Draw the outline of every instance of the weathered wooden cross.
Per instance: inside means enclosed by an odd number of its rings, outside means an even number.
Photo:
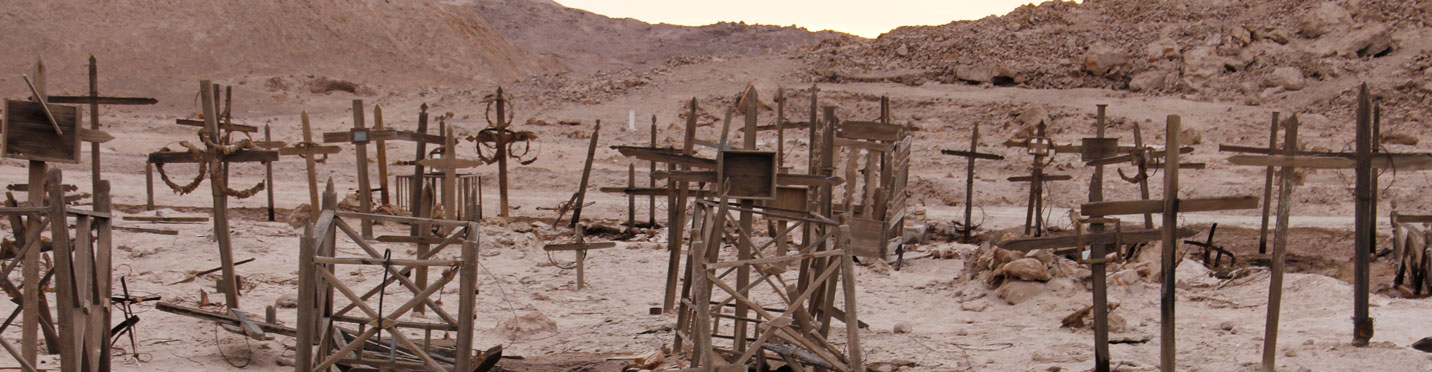
[[[615,242],[586,242],[583,231],[585,227],[579,224],[574,229],[574,234],[576,237],[576,242],[563,244],[551,244],[543,246],[543,250],[549,253],[556,251],[574,251],[576,255],[576,260],[574,264],[577,276],[576,283],[576,289],[581,291],[585,286],[585,260],[588,250],[610,248],[617,246]]]
[[[1061,152],[1080,152],[1074,145],[1057,145],[1046,135],[1046,123],[1042,121],[1037,124],[1036,133],[1034,137],[1022,141],[1012,140],[1004,142],[1005,147],[1021,147],[1026,149],[1028,154],[1032,155],[1031,172],[1029,176],[1008,177],[1008,181],[1015,182],[1030,182],[1024,229],[1024,235],[1042,236],[1044,228],[1043,205],[1044,186],[1046,182],[1071,180],[1072,176],[1066,175],[1046,174],[1044,169],[1050,163],[1053,156]]]
[[[507,219],[510,215],[508,192],[508,159],[516,160],[523,165],[536,161],[535,155],[529,159],[531,141],[536,140],[536,135],[527,131],[516,132],[510,129],[514,115],[514,111],[508,99],[504,97],[502,88],[499,87],[494,95],[486,97],[487,109],[485,117],[490,127],[481,130],[476,138],[479,159],[485,163],[497,163],[500,201],[500,217]],[[514,151],[516,144],[524,144],[524,149],[519,153]],[[494,153],[490,156],[483,151],[485,147]],[[489,116],[495,108],[496,113],[495,117]]]
[[[215,97],[216,87],[208,80],[201,80],[199,85],[205,127],[199,132],[203,147],[191,145],[186,142],[181,143],[189,151],[162,151],[149,154],[149,162],[156,165],[167,184],[181,194],[193,191],[203,179],[206,171],[209,176],[214,202],[213,212],[214,234],[218,243],[222,269],[221,291],[225,293],[225,305],[231,309],[239,309],[238,285],[234,270],[234,264],[227,211],[228,196],[244,198],[254,194],[265,185],[261,183],[249,190],[237,191],[229,188],[223,169],[226,164],[241,162],[271,162],[279,159],[279,152],[253,149],[253,144],[246,139],[232,145],[223,144],[223,128],[219,124],[218,106]],[[172,163],[200,163],[200,170],[195,180],[189,185],[175,185],[162,170],[163,165]]]
[[[573,213],[569,223],[569,227],[576,227],[580,220],[590,175],[599,138],[601,121],[599,119],[595,124],[590,140],[588,150],[580,180],[578,190],[565,203],[560,206],[558,215],[553,224],[554,226],[559,224],[566,212],[570,209]]]
[[[88,104],[90,109],[90,130],[96,131],[100,130],[99,111],[100,105],[152,105],[157,104],[157,100],[153,98],[141,97],[105,97],[99,95],[98,82],[97,62],[95,56],[90,56],[88,63],[88,74],[89,90],[88,95],[80,96],[48,96],[46,101],[52,104]],[[97,186],[101,178],[101,157],[99,147],[101,142],[91,142],[91,174],[92,184]]]
[[[320,211],[320,205],[317,176],[316,164],[325,162],[329,155],[340,153],[342,149],[337,146],[324,146],[314,142],[309,117],[306,112],[301,112],[301,119],[302,141],[293,145],[279,150],[281,155],[291,155],[298,156],[304,159],[309,194],[310,198],[309,209],[312,218],[317,218]]]
[[[967,158],[966,175],[965,215],[964,226],[962,230],[963,238],[965,242],[971,242],[972,230],[974,230],[972,218],[975,166],[975,162],[980,159],[989,160],[1002,160],[1005,158],[1000,155],[984,153],[979,152],[979,124],[975,123],[972,129],[971,134],[970,146],[968,151],[952,150],[941,150],[941,154],[963,157]]]

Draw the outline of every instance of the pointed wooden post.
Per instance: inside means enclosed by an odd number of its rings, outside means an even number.
[[[41,309],[40,266],[40,249],[30,249],[25,251],[22,260],[22,278],[24,291],[22,295],[23,307],[21,321],[22,334],[21,351],[24,361],[32,365],[38,365],[39,326],[41,310],[48,312],[48,308]],[[30,207],[39,207],[45,204],[45,185],[47,181],[47,164],[42,161],[30,160],[28,166],[28,199]],[[36,60],[32,76],[36,84],[35,88],[43,98],[45,87],[45,68],[43,60]],[[42,228],[39,218],[31,216],[27,224],[26,231],[36,231]],[[50,222],[52,224],[64,224],[63,220]]]
[[[743,134],[744,150],[755,150],[757,146],[757,122],[759,110],[758,92],[754,89],[747,89],[746,96],[747,106],[744,113],[745,125],[745,130]],[[737,302],[735,309],[734,336],[734,350],[738,353],[745,353],[747,344],[747,319],[749,308],[744,302]],[[741,199],[740,204],[742,209],[739,214],[739,224],[744,232],[753,232],[754,216],[752,212],[756,201],[749,199]],[[738,234],[738,260],[748,260],[753,258],[754,245],[749,234]],[[750,272],[751,267],[747,265],[738,266],[736,276],[737,288],[741,289],[740,295],[749,297]]]
[[[272,162],[264,162],[265,170],[265,188],[268,206],[267,207],[267,217],[268,221],[275,221],[274,181],[273,176]],[[265,123],[264,130],[264,142],[272,144],[270,126]],[[281,143],[278,147],[282,147]]]
[[[497,143],[495,156],[498,160],[499,172],[500,217],[505,218],[510,218],[510,209],[508,195],[508,171],[507,136],[500,133],[497,137]],[[508,109],[506,101],[503,95],[503,90],[500,86],[497,91],[496,100],[496,122],[494,126],[501,129],[507,128],[511,123],[506,122],[506,110]]]
[[[335,146],[321,146],[314,142],[308,114],[301,111],[301,127],[303,141],[293,146],[280,149],[280,155],[296,155],[305,159],[305,168],[310,202],[309,202],[311,217],[316,219],[320,213],[321,209],[318,189],[317,172],[316,166],[318,161],[316,157],[320,155],[330,155],[338,153],[342,150]]]
[[[689,183],[685,181],[672,182],[668,180],[669,187],[674,187],[675,191],[668,199],[668,225],[667,246],[669,253],[668,266],[663,307],[663,311],[671,311],[676,304],[682,247],[685,224],[685,207],[688,194]],[[688,103],[689,110],[685,128],[682,151],[683,155],[694,155],[694,143],[699,111],[697,100],[693,96]],[[690,167],[682,165],[679,169],[686,170]]]
[[[1091,264],[1091,277],[1095,278],[1093,282],[1093,299],[1095,350],[1095,372],[1110,372],[1110,354],[1108,340],[1108,320],[1107,291],[1105,259],[1107,248],[1119,248],[1098,244],[1091,244],[1090,259],[1095,261]],[[1103,166],[1095,166],[1089,189],[1089,202],[1093,203],[1103,201],[1103,191],[1102,187],[1104,171]],[[1096,129],[1096,138],[1105,138],[1106,116],[1107,104],[1097,104]],[[1091,231],[1097,233],[1106,230],[1103,223],[1095,223],[1090,226]],[[1086,153],[1091,152],[1091,148],[1085,147]],[[1101,154],[1097,156],[1105,156],[1108,154]]]
[[[153,164],[146,159],[145,166],[146,200],[146,211],[151,211],[155,210],[153,179]]]
[[[1258,250],[1259,254],[1267,254],[1267,242],[1270,213],[1272,201],[1272,192],[1275,169],[1273,166],[1267,166],[1265,172],[1265,179],[1259,236]],[[1277,149],[1277,140],[1279,117],[1279,112],[1273,112],[1270,133],[1268,148],[1269,154],[1273,154]]]
[[[649,211],[648,222],[649,228],[656,228],[655,217],[656,205],[655,203],[656,195],[649,195]],[[651,118],[650,137],[650,147],[655,148],[657,144],[657,118],[653,114]],[[656,161],[649,161],[649,175],[656,173]],[[655,177],[649,177],[649,187],[655,189],[656,185],[656,181]]]
[[[353,132],[355,147],[355,155],[358,167],[357,173],[359,188],[359,203],[362,213],[372,213],[371,196],[372,196],[368,171],[367,146],[368,139],[364,121],[364,107],[362,100],[353,100],[354,126]],[[367,218],[360,218],[362,235],[364,239],[373,239],[372,220]],[[364,134],[362,139],[356,138],[360,132]]]
[[[92,54],[88,61],[88,71],[89,93],[91,100],[89,105],[90,123],[91,130],[99,130],[99,104],[98,100],[97,65],[96,59]],[[91,173],[92,186],[94,195],[98,195],[98,187],[101,176],[101,164],[100,143],[96,142],[91,142],[91,158],[92,162]]]
[[[581,214],[585,198],[585,192],[589,183],[589,179],[599,138],[601,121],[597,119],[590,142],[581,177],[578,190],[568,202],[568,204],[560,211],[556,221],[554,221],[554,225],[560,221],[565,211],[569,209],[573,211],[572,217],[569,222],[569,227],[576,227],[581,218]]]
[[[386,141],[382,139],[375,140],[377,149],[376,151],[379,179],[380,205],[387,206],[391,204],[389,186],[386,150]],[[374,131],[384,131],[383,114],[382,109],[380,105],[375,105],[374,112]]]

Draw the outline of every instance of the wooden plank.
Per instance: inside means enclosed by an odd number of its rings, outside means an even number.
[[[196,222],[205,222],[209,221],[209,217],[174,217],[152,216],[123,216],[122,220],[131,221],[160,222],[179,223]]]
[[[684,155],[679,153],[674,149],[653,148],[629,146],[613,146],[612,148],[618,150],[622,155],[648,161],[708,169],[715,169],[717,166],[717,161],[713,159],[700,158],[692,155]]]
[[[1248,166],[1290,166],[1300,168],[1325,169],[1351,169],[1356,168],[1356,159],[1340,156],[1316,155],[1235,155],[1228,158],[1230,164]],[[1432,154],[1412,153],[1380,153],[1372,157],[1370,165],[1374,169],[1392,169],[1404,171],[1421,171],[1432,170]]]
[[[380,242],[391,243],[409,243],[432,244],[439,244],[445,241],[447,238],[440,236],[379,236],[376,240]]]
[[[550,244],[543,247],[543,251],[570,251],[594,249],[612,248],[616,246],[616,242],[595,242],[593,243],[578,243],[556,244]]]
[[[444,140],[442,136],[410,131],[397,131],[392,139],[404,141],[409,141],[417,143],[430,144],[442,144]]]
[[[0,143],[4,157],[19,159],[64,163],[78,163],[80,159],[79,109],[73,106],[55,105],[44,106],[38,103],[12,100],[5,100],[5,109],[3,117],[0,121],[0,131],[3,131],[3,143]],[[55,124],[60,127],[61,134],[56,134],[50,119],[45,116],[48,112],[54,115]],[[44,111],[45,106],[50,111]]]
[[[1078,239],[1073,235],[1063,235],[1061,236],[1043,237],[1007,240],[999,242],[996,245],[1003,249],[1027,252],[1038,249],[1049,249],[1075,247]],[[1162,239],[1163,229],[1144,229],[1140,230],[1124,231],[1120,237],[1122,243],[1127,244],[1154,241]],[[1115,242],[1115,231],[1110,231],[1084,233],[1084,245],[1094,245],[1098,244],[1109,245]],[[1196,230],[1189,228],[1178,228],[1176,236],[1180,238],[1187,238],[1197,234]]]
[[[219,124],[219,127],[226,131],[235,132],[252,133],[256,133],[260,130],[256,126],[228,123]],[[205,127],[205,120],[176,119],[176,124],[180,125],[196,127]]]
[[[901,125],[862,121],[846,121],[837,125],[837,136],[842,138],[891,142],[896,142],[903,138],[905,127]]]
[[[1074,178],[1069,175],[1050,175],[1046,174],[1040,176],[1043,182],[1072,180]],[[1014,182],[1030,182],[1034,180],[1034,176],[1016,176],[1007,178],[1007,181]]]
[[[240,321],[234,316],[227,314],[223,314],[167,302],[160,302],[155,305],[155,309],[173,314],[180,315],[236,326],[240,326]],[[253,323],[260,329],[267,333],[273,333],[291,337],[295,337],[298,333],[297,329],[276,324],[264,323]]]
[[[210,183],[214,202],[213,210],[214,234],[218,245],[222,271],[221,291],[225,296],[225,305],[230,308],[240,308],[239,291],[234,264],[230,235],[229,220],[227,216],[227,175],[221,170],[226,157],[211,156],[204,160],[209,162]],[[215,98],[216,87],[207,79],[200,81],[201,103],[205,118],[204,127],[210,142],[221,143],[221,137],[218,120],[218,109]],[[277,153],[270,151],[254,151],[251,153],[262,153],[272,156],[272,160],[277,160]],[[155,154],[151,154],[151,162],[162,163],[154,159]],[[251,151],[242,151],[236,154],[248,153]],[[190,155],[187,159],[196,160]]]
[[[241,162],[266,162],[277,161],[279,158],[279,153],[274,151],[260,150],[241,150],[232,154],[223,157],[222,162],[230,163]],[[193,154],[188,152],[155,152],[148,155],[149,163],[156,164],[195,163],[205,161],[201,159],[195,159]]]
[[[114,226],[111,228],[118,230],[142,233],[146,233],[162,235],[169,235],[171,236],[178,235],[179,232],[175,230],[146,228],[125,226]]]
[[[1109,216],[1154,213],[1164,213],[1164,200],[1130,200],[1128,201],[1113,201],[1081,204],[1080,214],[1086,216]],[[1259,199],[1254,196],[1235,196],[1231,197],[1197,198],[1178,199],[1178,213],[1231,210],[1254,209],[1259,208]]]
[[[1000,155],[981,153],[972,151],[954,150],[941,150],[941,154],[956,156],[979,159],[994,160],[1004,160],[1004,157]]]
[[[1133,155],[1129,154],[1091,160],[1086,162],[1086,165],[1092,166],[1107,165],[1113,165],[1132,162],[1134,160]],[[1155,158],[1161,158],[1165,157],[1167,150],[1148,151],[1148,155]],[[1194,151],[1194,147],[1182,147],[1178,150],[1180,154],[1188,154]]]
[[[856,149],[860,149],[877,152],[890,152],[894,150],[894,145],[891,143],[885,143],[859,140],[842,138],[837,138],[835,142],[835,146]]]
[[[102,97],[80,96],[59,96],[51,95],[47,97],[47,102],[53,104],[87,104],[110,105],[153,105],[158,103],[157,99],[145,97]]]
[[[1432,223],[1432,215],[1414,215],[1394,214],[1392,218],[1392,223]]]

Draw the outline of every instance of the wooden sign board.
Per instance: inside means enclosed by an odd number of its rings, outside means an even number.
[[[728,196],[735,199],[771,200],[776,198],[776,185],[777,165],[775,152],[767,151],[729,150],[720,152],[718,157],[717,180],[729,185]]]
[[[805,212],[807,208],[809,189],[803,186],[778,186],[776,190],[776,197],[772,200],[766,202],[767,206],[773,208],[765,210],[774,218],[787,217],[801,218],[805,216]]]
[[[0,125],[3,136],[0,140],[0,151],[4,157],[48,162],[75,163],[80,162],[80,148],[79,109],[73,106],[57,105],[47,105],[64,135],[57,135],[39,103],[24,101],[6,100],[3,121]]]
[[[1081,161],[1088,161],[1116,156],[1119,150],[1118,138],[1083,138],[1081,149]]]
[[[856,217],[852,217],[847,220],[851,233],[851,238],[850,243],[854,250],[855,256],[885,259],[886,241],[884,233],[885,222],[881,221]]]

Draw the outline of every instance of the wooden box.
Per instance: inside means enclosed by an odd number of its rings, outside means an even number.
[[[851,232],[851,242],[855,256],[884,259],[887,249],[886,244],[885,223],[882,221],[857,217],[853,217],[846,220]]]
[[[39,103],[26,101],[6,100],[3,119],[0,119],[0,153],[7,158],[11,158],[60,163],[79,163],[80,159],[79,108],[72,106],[48,104],[48,106],[64,135],[57,135]]]
[[[766,206],[773,208],[775,210],[768,210],[774,218],[785,217],[791,217],[796,218],[806,216],[808,203],[809,189],[803,186],[778,186],[775,199],[766,202]]]
[[[771,200],[776,198],[776,178],[777,170],[775,153],[770,151],[732,150],[721,151],[718,156],[717,177],[719,183],[729,185],[728,196],[735,199],[762,200]]]
[[[1089,161],[1113,157],[1118,155],[1118,138],[1082,138],[1082,144],[1081,161]]]

